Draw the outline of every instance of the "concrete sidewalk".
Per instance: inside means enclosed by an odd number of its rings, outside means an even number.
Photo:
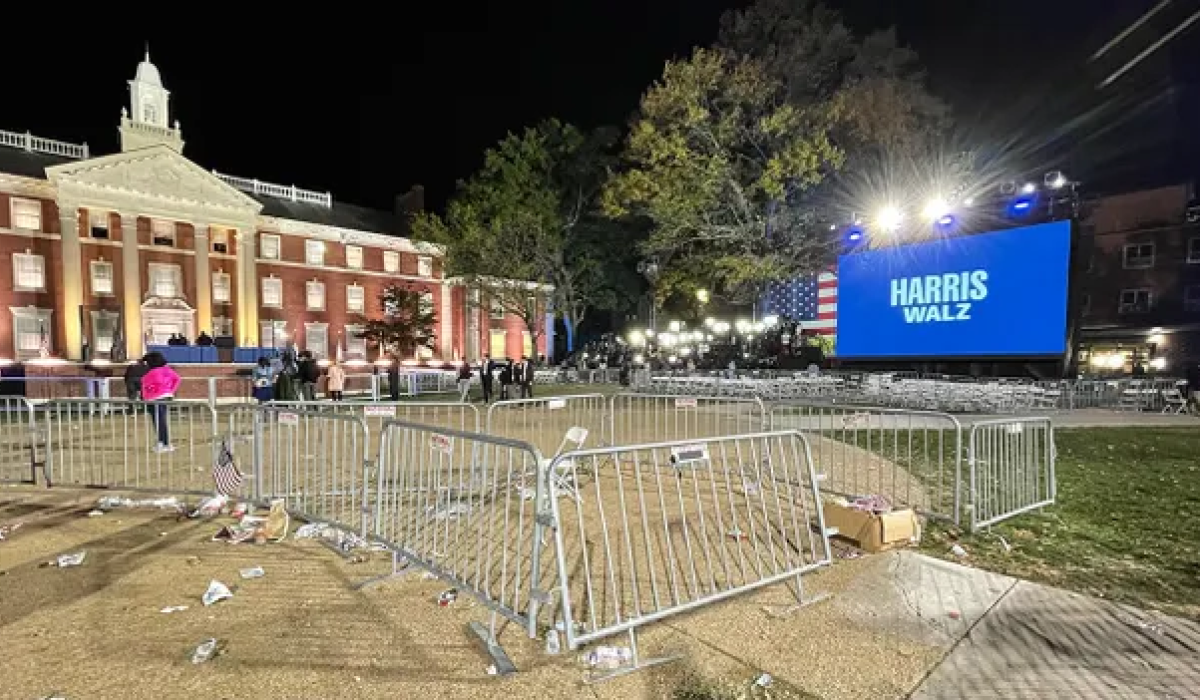
[[[1200,698],[1200,623],[1156,615],[1095,598],[969,568],[908,552],[893,553],[887,578],[894,587],[894,594],[910,603],[905,613],[936,642],[949,643],[945,658],[934,666],[909,697],[922,700],[948,698]]]

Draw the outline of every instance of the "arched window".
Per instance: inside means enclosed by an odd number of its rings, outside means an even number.
[[[155,105],[149,101],[143,104],[143,121],[152,124],[157,123],[157,110]]]

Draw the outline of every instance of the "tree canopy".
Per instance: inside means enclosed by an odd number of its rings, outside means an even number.
[[[821,232],[810,213],[792,203],[841,164],[844,155],[829,137],[832,116],[829,109],[805,109],[789,103],[783,83],[770,75],[759,61],[720,50],[698,48],[688,60],[667,63],[662,79],[646,91],[626,145],[623,168],[611,181],[604,201],[610,215],[641,214],[653,221],[653,230],[643,247],[645,253],[659,258],[664,270],[658,291],[660,297],[684,287],[718,287],[715,291],[731,299],[751,299],[765,283],[817,265],[828,255],[829,235]]]
[[[362,331],[356,334],[383,351],[389,351],[404,356],[414,354],[419,347],[432,348],[436,335],[434,331],[435,316],[432,304],[424,291],[410,286],[393,284],[385,287],[380,296],[384,312],[382,318],[369,320]]]

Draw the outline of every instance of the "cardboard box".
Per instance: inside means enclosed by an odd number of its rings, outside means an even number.
[[[856,509],[834,502],[825,502],[823,509],[826,528],[837,528],[837,535],[852,540],[865,551],[874,553],[908,545],[919,536],[920,526],[915,513],[910,509],[895,510],[889,513],[880,515]]]

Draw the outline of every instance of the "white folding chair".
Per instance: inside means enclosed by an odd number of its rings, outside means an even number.
[[[561,495],[569,495],[580,503],[582,499],[574,475],[574,460],[565,460],[560,462],[557,473],[551,473],[550,477],[553,481],[554,490]],[[567,452],[581,449],[589,436],[589,432],[587,428],[575,426],[567,430],[554,456],[543,460],[542,470],[547,471],[556,458]]]

